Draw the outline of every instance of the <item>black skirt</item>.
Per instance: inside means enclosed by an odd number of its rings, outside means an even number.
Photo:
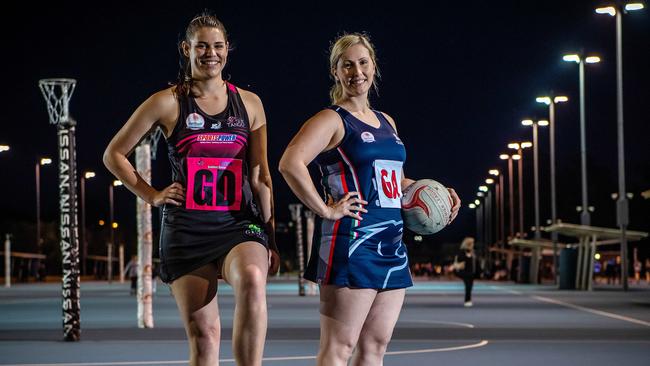
[[[168,283],[205,265],[219,260],[226,256],[232,248],[241,243],[251,241],[259,243],[268,249],[268,236],[260,222],[253,215],[239,216],[235,218],[231,215],[222,215],[218,212],[188,210],[184,208],[167,206],[163,211],[160,241],[160,277],[163,282]]]

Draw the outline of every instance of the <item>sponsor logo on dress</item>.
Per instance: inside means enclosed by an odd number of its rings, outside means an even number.
[[[403,145],[403,143],[399,137],[394,133],[393,132],[393,136],[394,136],[396,140],[395,142],[400,145]]]
[[[265,240],[267,239],[266,236],[265,232],[261,229],[259,225],[253,224],[249,224],[247,229],[244,232],[244,234],[250,236],[259,238]]]
[[[216,129],[220,129],[222,128],[222,124],[220,121],[216,123],[212,123],[211,125],[211,129],[216,130]]]
[[[375,138],[373,134],[367,131],[365,131],[361,133],[361,138],[364,143],[370,143],[375,142]]]
[[[234,127],[244,128],[245,126],[243,119],[235,116],[229,116],[226,122],[228,126],[229,127],[233,128]]]
[[[207,143],[222,143],[235,142],[237,138],[237,134],[199,134],[196,138],[196,142]]]
[[[187,116],[186,121],[186,125],[188,129],[195,130],[201,129],[203,128],[205,124],[205,120],[204,119],[200,114],[196,113],[192,113]]]

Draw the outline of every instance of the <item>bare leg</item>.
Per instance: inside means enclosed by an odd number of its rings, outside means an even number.
[[[405,289],[397,289],[380,292],[377,295],[363,326],[359,342],[353,358],[352,365],[357,366],[379,366],[383,365],[383,358],[393,333],[394,327],[399,317],[405,294]]]
[[[171,285],[172,293],[176,301],[188,338],[190,354],[190,365],[195,366],[209,365],[211,366],[218,365],[219,361],[220,320],[216,294],[217,290],[217,267],[213,264],[209,264],[175,280]]]
[[[329,285],[321,287],[320,292],[320,346],[316,365],[323,366],[346,366],[359,338],[360,333],[377,293],[375,289],[354,289]]]
[[[223,277],[234,289],[236,303],[233,324],[233,353],[238,366],[256,366],[261,365],[267,326],[266,284],[268,269],[268,250],[257,242],[244,242],[233,248],[224,260],[223,269]]]

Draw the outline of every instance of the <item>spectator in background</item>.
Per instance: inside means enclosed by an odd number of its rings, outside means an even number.
[[[125,276],[129,277],[131,282],[130,289],[130,295],[135,295],[137,290],[138,267],[138,257],[134,254],[126,265],[124,270]]]
[[[470,237],[465,237],[460,246],[460,254],[455,257],[453,266],[454,268],[455,274],[463,280],[465,288],[465,299],[464,306],[469,307],[473,306],[471,295],[472,290],[476,265],[476,259],[474,251],[474,238]]]

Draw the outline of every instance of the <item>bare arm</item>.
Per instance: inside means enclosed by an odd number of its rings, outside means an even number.
[[[358,211],[368,212],[359,206],[368,202],[353,197],[358,196],[358,192],[348,192],[339,202],[326,204],[319,195],[311,179],[307,166],[318,154],[337,145],[343,139],[344,129],[337,113],[330,110],[323,110],[308,120],[286,148],[279,165],[279,169],[289,186],[297,197],[313,212],[323,218],[335,220],[345,216],[349,216],[361,220]]]
[[[249,116],[251,127],[251,134],[249,142],[249,160],[250,174],[249,178],[253,194],[260,207],[262,215],[262,219],[269,230],[268,231],[271,236],[271,243],[272,249],[277,250],[274,238],[274,207],[272,181],[268,165],[267,154],[267,128],[266,119],[262,103],[258,96],[253,93],[245,91],[240,89],[242,97],[245,103]]]
[[[129,161],[128,157],[142,139],[154,128],[159,125],[167,132],[171,121],[175,120],[177,113],[177,103],[169,88],[153,95],[139,106],[126,123],[113,138],[104,152],[103,159],[105,166],[130,190],[146,202],[155,206],[159,206],[166,203],[180,205],[184,200],[184,194],[179,183],[174,183],[162,191],[158,191],[145,181]]]
[[[279,251],[275,240],[274,209],[273,192],[272,181],[268,165],[267,154],[267,128],[266,119],[262,103],[258,96],[253,93],[240,89],[242,98],[249,116],[251,134],[249,138],[249,153],[248,155],[250,172],[249,179],[253,195],[260,208],[264,225],[269,237],[269,274],[275,274],[279,268]]]

